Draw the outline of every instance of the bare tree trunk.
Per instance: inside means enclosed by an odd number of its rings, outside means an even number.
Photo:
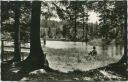
[[[128,61],[127,62],[128,57],[127,52],[127,4],[128,3],[124,2],[125,6],[125,7],[124,11],[125,10],[124,15],[125,19],[124,17],[125,22],[124,25],[125,30],[124,28],[124,35],[123,33],[124,37],[123,36],[124,40],[124,54],[120,60],[118,62],[111,65],[112,69],[113,69],[118,73],[122,75],[127,78],[127,71],[128,73],[127,69]]]
[[[127,44],[128,46],[127,39],[127,29],[128,31],[127,26],[127,2],[123,3],[125,4],[125,9],[126,7],[124,14],[125,20],[124,18],[125,21],[124,26],[125,30],[124,28],[124,34],[123,32],[124,38],[123,36],[124,40],[124,54],[120,60],[119,63],[127,65],[126,64],[128,63],[127,60],[128,57],[127,52]],[[126,67],[127,69],[127,66]]]
[[[84,22],[84,15],[85,17],[84,13],[85,14],[83,9],[83,41],[85,41],[85,22],[84,24],[85,20]]]
[[[40,36],[40,18],[41,6],[41,2],[39,1],[33,1],[32,4],[32,15],[31,22],[30,37],[30,54],[24,62],[23,64],[23,68],[27,70],[30,70],[42,68],[44,66],[45,58],[43,51],[41,47]]]
[[[40,18],[41,6],[41,2],[39,1],[33,1],[32,4],[32,11],[31,22],[30,37],[30,53],[26,60],[25,60],[18,65],[21,65],[22,67],[18,73],[17,72],[18,78],[17,76],[16,80],[19,80],[23,77],[30,72],[34,70],[43,68],[48,71],[55,71],[53,70],[47,66],[43,65],[45,64],[45,61],[48,65],[48,61],[45,60],[45,56],[41,47],[40,36]]]
[[[20,47],[20,26],[19,28],[20,20],[19,22],[20,14],[20,3],[19,2],[15,2],[15,8],[14,13],[15,11],[15,16],[14,21],[15,19],[14,28],[15,33],[14,40],[14,55],[13,62],[20,62],[21,60]]]
[[[76,43],[76,39],[78,38],[76,38],[77,34],[77,24],[76,26],[77,21],[75,20],[77,20],[76,13],[76,9],[75,12],[75,19],[74,32],[74,38],[73,38]],[[77,6],[77,5],[76,4],[76,6]]]

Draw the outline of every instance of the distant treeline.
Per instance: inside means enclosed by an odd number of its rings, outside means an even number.
[[[69,30],[67,24],[66,26],[64,22],[60,21],[60,22],[52,20],[46,20],[48,21],[42,20],[41,27],[41,37],[42,39],[45,32],[47,39],[62,40],[73,40],[72,37],[73,37],[72,33],[73,29],[71,27]],[[87,26],[88,32],[87,31],[88,35],[88,40],[91,39],[89,40],[96,38],[98,38],[96,34],[97,34],[99,28],[98,27],[98,23],[88,23],[88,28]],[[80,24],[77,28],[77,37],[76,35],[77,39],[76,41],[84,41],[83,35],[84,37],[84,32],[82,26],[82,24],[80,27]]]

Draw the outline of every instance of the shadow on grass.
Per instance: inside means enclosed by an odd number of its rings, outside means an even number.
[[[2,62],[1,67],[1,79],[4,81],[18,81],[25,77],[29,78],[25,80],[36,80],[34,79],[39,80],[89,80],[102,81],[119,80],[119,81],[122,80],[127,80],[127,76],[128,72],[126,70],[125,65],[117,63],[109,64],[108,66],[102,67],[95,69],[90,70],[88,71],[84,71],[78,70],[70,71],[67,73],[66,73],[56,70],[49,68],[50,67],[36,68],[34,70],[34,68],[30,71],[23,71],[15,72],[11,70],[21,70],[21,67],[15,66],[14,68],[13,65],[7,62]],[[46,73],[32,74],[28,74],[31,72],[35,70],[39,70],[37,69],[43,69],[47,72]],[[107,75],[107,73],[113,75],[118,76],[114,78],[109,75]]]

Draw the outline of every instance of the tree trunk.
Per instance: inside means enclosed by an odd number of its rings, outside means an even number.
[[[39,69],[40,68],[44,66],[45,57],[43,51],[41,47],[40,36],[40,18],[41,6],[41,2],[39,1],[33,1],[32,4],[32,15],[31,22],[30,37],[30,54],[24,62],[23,67],[26,68],[27,68],[27,70]]]
[[[20,26],[19,28],[20,20],[19,22],[20,14],[20,3],[18,2],[19,3],[15,2],[15,6],[14,13],[15,11],[15,16],[14,21],[15,19],[14,28],[15,33],[14,40],[14,55],[13,62],[20,62],[21,60],[20,47]]]
[[[124,15],[124,19],[125,21],[124,26],[125,30],[124,28],[124,34],[123,32],[124,38],[123,36],[124,40],[124,54],[120,60],[119,63],[127,65],[127,57],[128,59],[127,50],[127,44],[128,46],[127,39],[127,29],[128,31],[127,26],[127,2],[124,2],[125,6],[125,7],[124,11],[125,9]],[[127,69],[127,66],[126,67]]]
[[[124,15],[125,19],[124,17],[125,22],[124,26],[125,30],[124,28],[124,35],[123,33],[124,37],[124,55],[122,57],[118,62],[111,65],[112,69],[113,69],[118,73],[126,77],[127,79],[127,71],[128,73],[127,68],[128,63],[127,60],[128,57],[127,52],[127,4],[128,3],[124,2],[125,6],[125,8],[124,11],[125,9]]]
[[[77,3],[75,1],[74,5],[75,4],[74,16],[75,14],[74,18],[74,30],[73,41],[76,42],[77,38]]]
[[[85,14],[83,9],[83,41],[85,41],[85,27],[84,18],[84,14]]]
[[[73,39],[76,43],[76,39],[78,38],[76,38],[77,34],[77,24],[76,26],[77,21],[75,20],[77,20],[76,13],[76,8],[75,11],[75,19],[74,32],[74,38]]]

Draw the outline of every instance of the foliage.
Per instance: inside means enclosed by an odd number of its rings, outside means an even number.
[[[123,39],[124,33],[124,31],[125,27],[124,27],[126,20],[125,21],[126,15],[125,17],[126,10],[126,6],[125,1],[111,1],[107,0],[101,1],[69,1],[63,0],[65,1],[59,1],[53,2],[43,1],[41,5],[42,5],[41,18],[41,26],[43,29],[44,27],[47,32],[46,34],[51,38],[53,38],[53,36],[60,36],[68,40],[79,41],[83,41],[87,42],[88,40],[92,40],[96,38],[102,38],[105,43],[110,43],[115,40],[115,41],[117,44],[121,43],[122,45],[124,38]],[[2,14],[1,12],[2,24],[2,32],[4,36],[6,32],[7,33],[11,35],[10,38],[12,38],[14,34],[13,29],[13,25],[15,21],[14,19],[15,15],[14,7],[16,3],[8,1],[10,2],[4,1],[6,2],[2,2],[1,8]],[[30,36],[29,35],[31,14],[31,2],[20,2],[21,6],[20,10],[21,14],[20,19],[21,41],[24,42],[30,41],[29,40]],[[99,16],[100,20],[99,21],[100,23],[93,24],[89,24],[88,21],[89,14],[87,13],[91,11],[93,11],[100,14]],[[53,18],[57,18],[58,16],[61,21],[58,22],[54,20],[50,20]],[[59,28],[62,27],[62,30]],[[57,31],[52,31],[55,30]]]
[[[2,26],[1,30],[3,35],[2,38],[8,39],[11,38],[12,40],[14,37],[14,25],[15,19],[14,21],[15,13],[15,7],[17,3],[17,2],[16,2],[8,1],[10,2],[6,1],[2,1],[1,10],[2,11],[1,16],[2,21],[1,22]],[[30,2],[18,2],[20,5],[21,5],[20,10],[21,15],[20,18],[20,28],[21,34],[20,32],[21,36],[21,42],[25,42],[29,40],[29,37],[28,32],[29,34],[28,30],[29,32],[30,22],[30,10],[31,12],[30,8],[31,8]],[[6,33],[10,33],[10,36],[8,36],[9,38],[7,38],[4,33],[6,32]]]
[[[99,20],[100,22],[97,34],[99,38],[102,38],[105,43],[108,44],[114,40],[115,40],[116,43],[118,44],[118,43],[122,44],[123,42],[124,36],[123,38],[124,32],[125,25],[124,27],[124,25],[126,21],[125,18],[126,18],[125,13],[126,15],[126,2],[124,1],[114,1],[105,0],[101,1],[93,1],[91,2],[90,0],[89,9],[92,10],[92,9],[96,12],[100,13],[99,18],[100,16],[100,20]]]

